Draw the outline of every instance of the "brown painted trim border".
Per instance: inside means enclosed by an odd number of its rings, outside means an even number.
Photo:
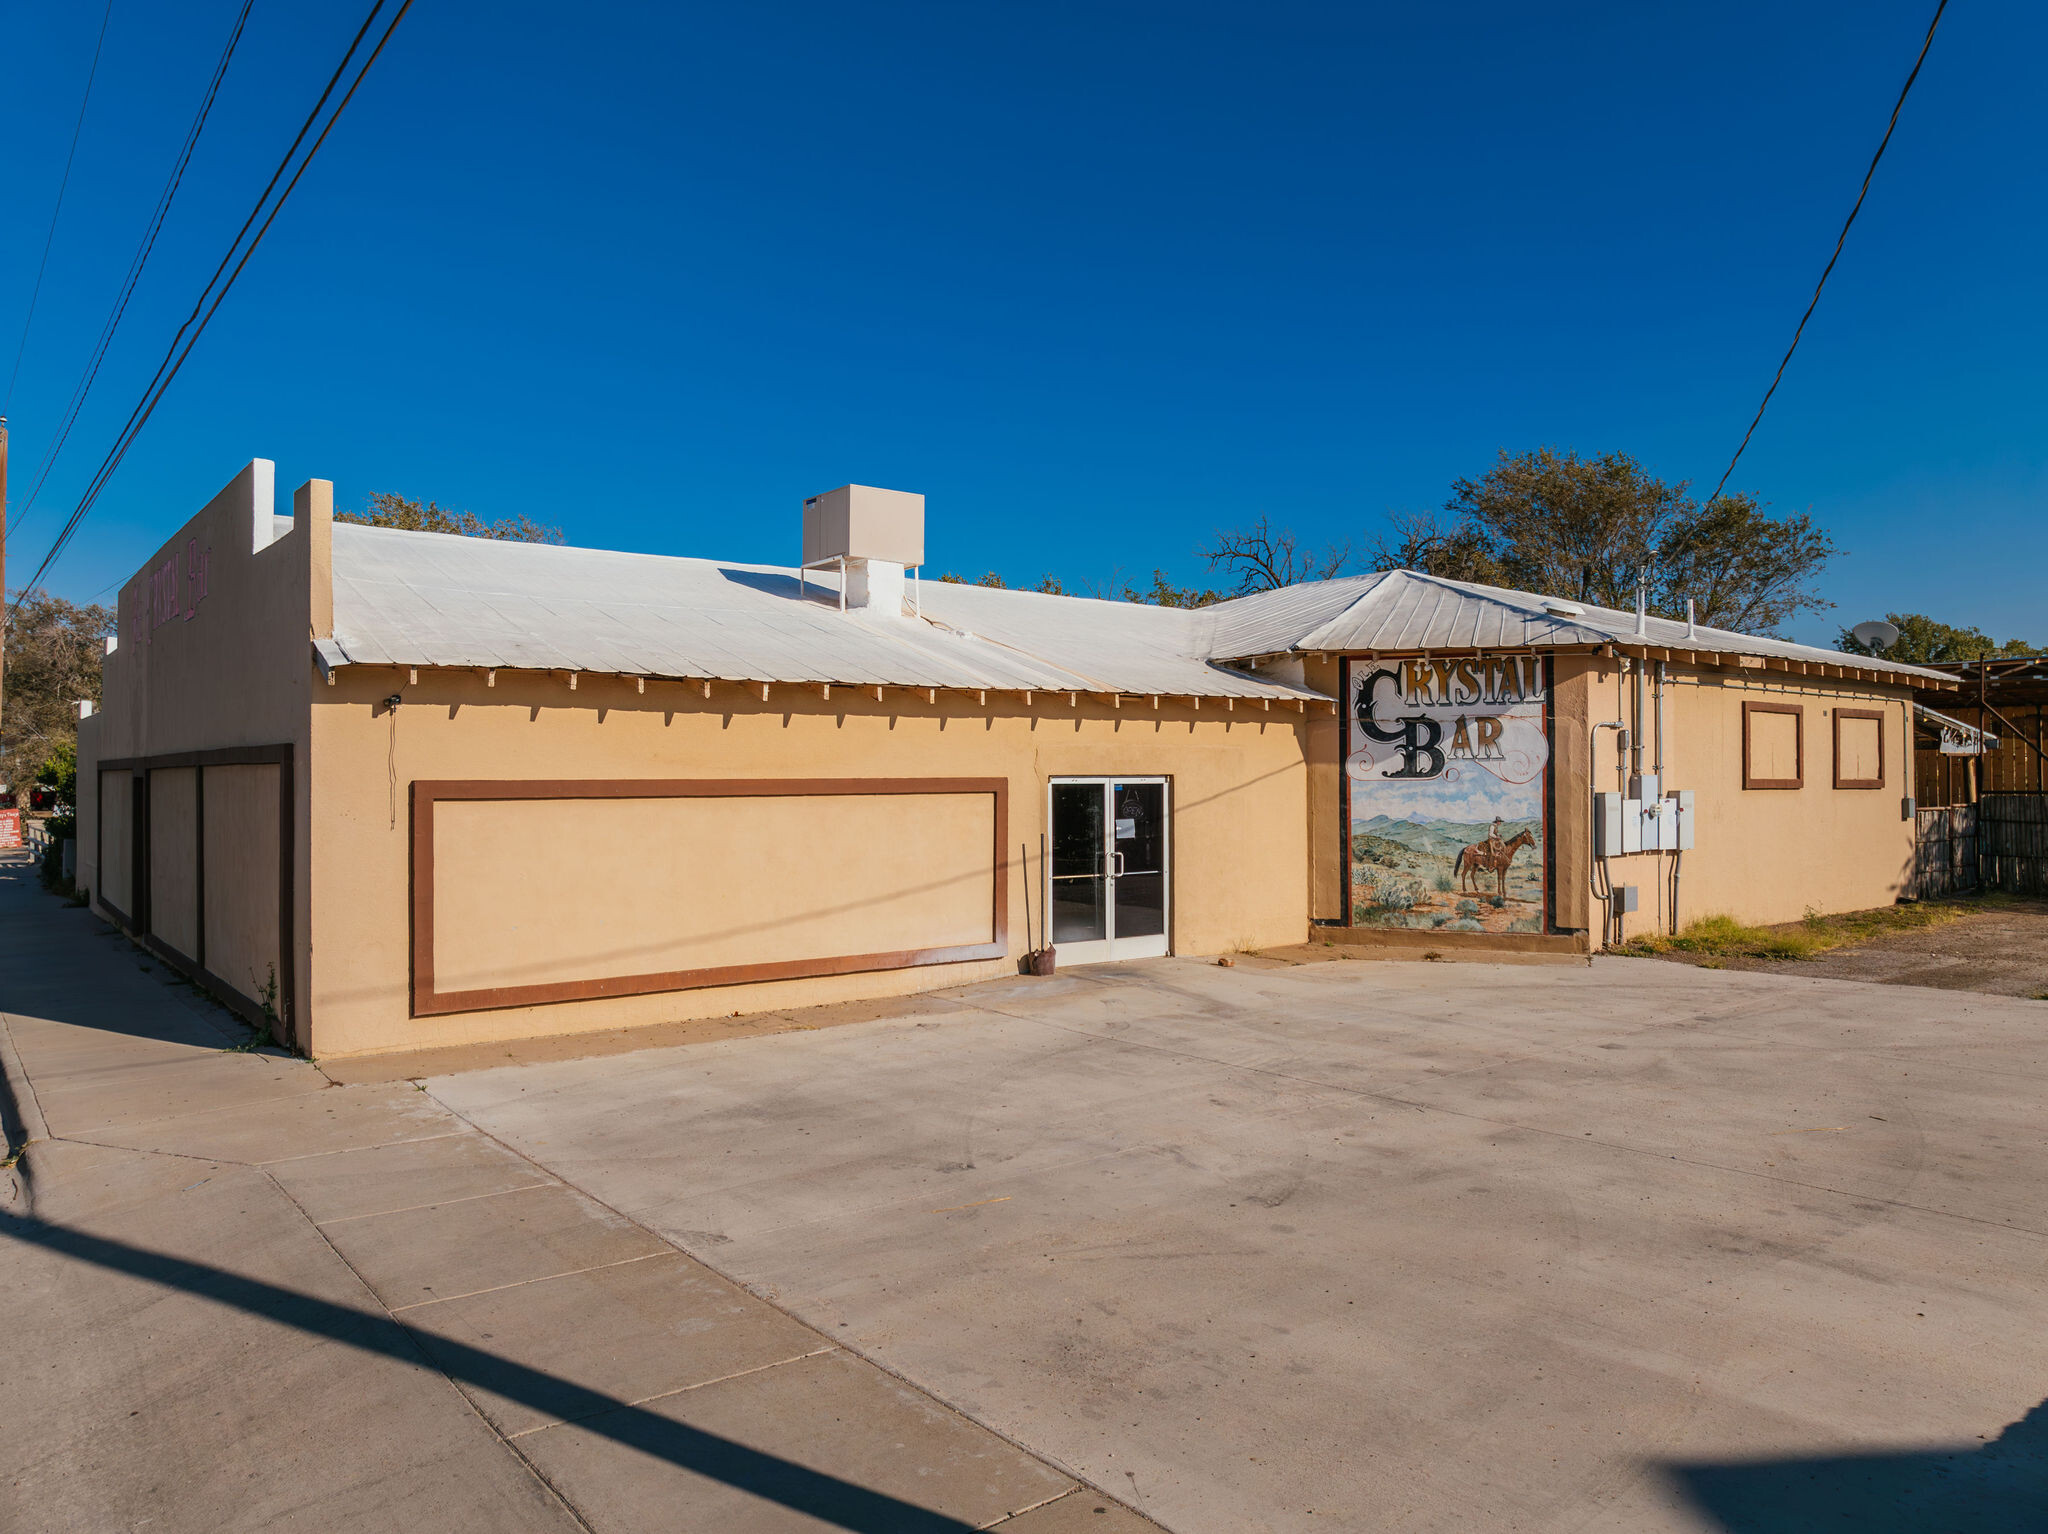
[[[1008,873],[1006,859],[1009,781],[1005,778],[890,778],[886,779],[714,779],[416,780],[411,784],[410,913],[411,941],[411,1014],[416,1017],[638,995],[765,981],[835,975],[1002,958],[1007,954]],[[799,797],[888,795],[893,794],[990,794],[994,802],[992,940],[986,943],[721,966],[572,981],[448,991],[437,990],[434,957],[434,808],[440,801],[732,797]]]
[[[1803,705],[1757,701],[1744,701],[1743,707],[1742,752],[1742,785],[1745,790],[1801,789],[1804,785],[1804,750]],[[1789,714],[1795,718],[1795,751],[1796,775],[1788,779],[1764,779],[1751,776],[1751,718],[1758,713]]]
[[[1882,789],[1886,781],[1884,736],[1887,717],[1882,710],[1837,707],[1832,711],[1833,785],[1835,789]],[[1843,718],[1871,720],[1878,723],[1878,776],[1873,779],[1850,779],[1842,776],[1840,726]]]

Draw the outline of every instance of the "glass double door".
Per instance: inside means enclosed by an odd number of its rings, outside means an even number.
[[[1051,937],[1062,965],[1165,955],[1168,951],[1170,881],[1169,784],[1164,778],[1060,778],[1050,783],[1051,850],[1047,907],[1051,914]]]

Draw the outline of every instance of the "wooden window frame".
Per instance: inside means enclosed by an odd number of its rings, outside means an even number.
[[[1838,790],[1859,790],[1882,789],[1886,783],[1885,728],[1888,719],[1884,710],[1836,707],[1832,713],[1833,787]],[[1875,779],[1852,779],[1843,777],[1840,729],[1843,718],[1871,720],[1877,722],[1878,774]]]
[[[651,994],[775,980],[815,977],[1004,958],[1007,954],[1008,867],[1008,778],[890,778],[886,779],[416,780],[411,784],[410,910],[411,1016],[419,1017]],[[435,806],[443,801],[736,797],[791,797],[989,793],[993,798],[993,862],[992,940],[985,943],[717,966],[580,980],[445,991],[437,990],[434,952]]]
[[[1803,705],[1797,704],[1746,700],[1743,704],[1742,755],[1742,785],[1745,790],[1797,790],[1804,788],[1804,748]],[[1796,775],[1791,778],[1764,779],[1751,776],[1751,719],[1757,713],[1788,714],[1795,719],[1795,753]]]

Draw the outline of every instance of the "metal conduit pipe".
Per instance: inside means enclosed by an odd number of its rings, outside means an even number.
[[[1615,919],[1612,910],[1612,882],[1607,870],[1605,857],[1592,855],[1597,819],[1597,788],[1595,780],[1598,732],[1609,729],[1619,732],[1620,744],[1625,748],[1630,738],[1626,723],[1620,719],[1593,723],[1589,728],[1588,821],[1589,855],[1589,882],[1592,895],[1602,912],[1602,947],[1608,946],[1613,934]]]
[[[1644,662],[1639,660],[1626,661],[1632,677],[1632,727],[1629,740],[1630,759],[1629,774],[1631,778],[1640,778],[1642,771],[1642,743],[1645,707],[1644,702]]]

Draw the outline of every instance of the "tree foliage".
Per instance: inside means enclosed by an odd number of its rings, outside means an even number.
[[[1851,654],[1874,655],[1912,664],[1973,661],[1981,659],[2026,656],[2040,653],[2039,648],[2017,637],[2000,643],[1978,629],[1953,626],[1918,613],[1888,613],[1885,619],[1900,630],[1898,643],[1883,652],[1862,644],[1846,628],[1839,633],[1835,647]]]
[[[450,512],[431,501],[423,502],[385,491],[371,494],[367,511],[337,513],[334,520],[348,523],[510,541],[559,544],[565,540],[560,528],[539,524],[524,516],[507,517],[491,523],[468,511]]]
[[[0,780],[19,791],[36,778],[47,763],[61,764],[67,749],[75,754],[78,700],[99,703],[104,639],[116,631],[116,610],[103,605],[81,606],[38,589],[20,595],[6,627],[3,701],[0,705]]]
[[[1503,450],[1494,466],[1480,478],[1455,480],[1441,516],[1422,514],[1395,519],[1391,538],[1381,538],[1371,554],[1375,569],[1414,568],[1436,575],[1518,588],[1611,608],[1632,608],[1639,583],[1647,583],[1649,608],[1665,617],[1683,617],[1690,597],[1703,624],[1755,633],[1775,633],[1800,612],[1829,606],[1812,585],[1835,551],[1832,540],[1806,516],[1770,517],[1753,494],[1725,494],[1703,507],[1686,495],[1686,483],[1660,481],[1624,452],[1593,456],[1544,448],[1512,456]]]

